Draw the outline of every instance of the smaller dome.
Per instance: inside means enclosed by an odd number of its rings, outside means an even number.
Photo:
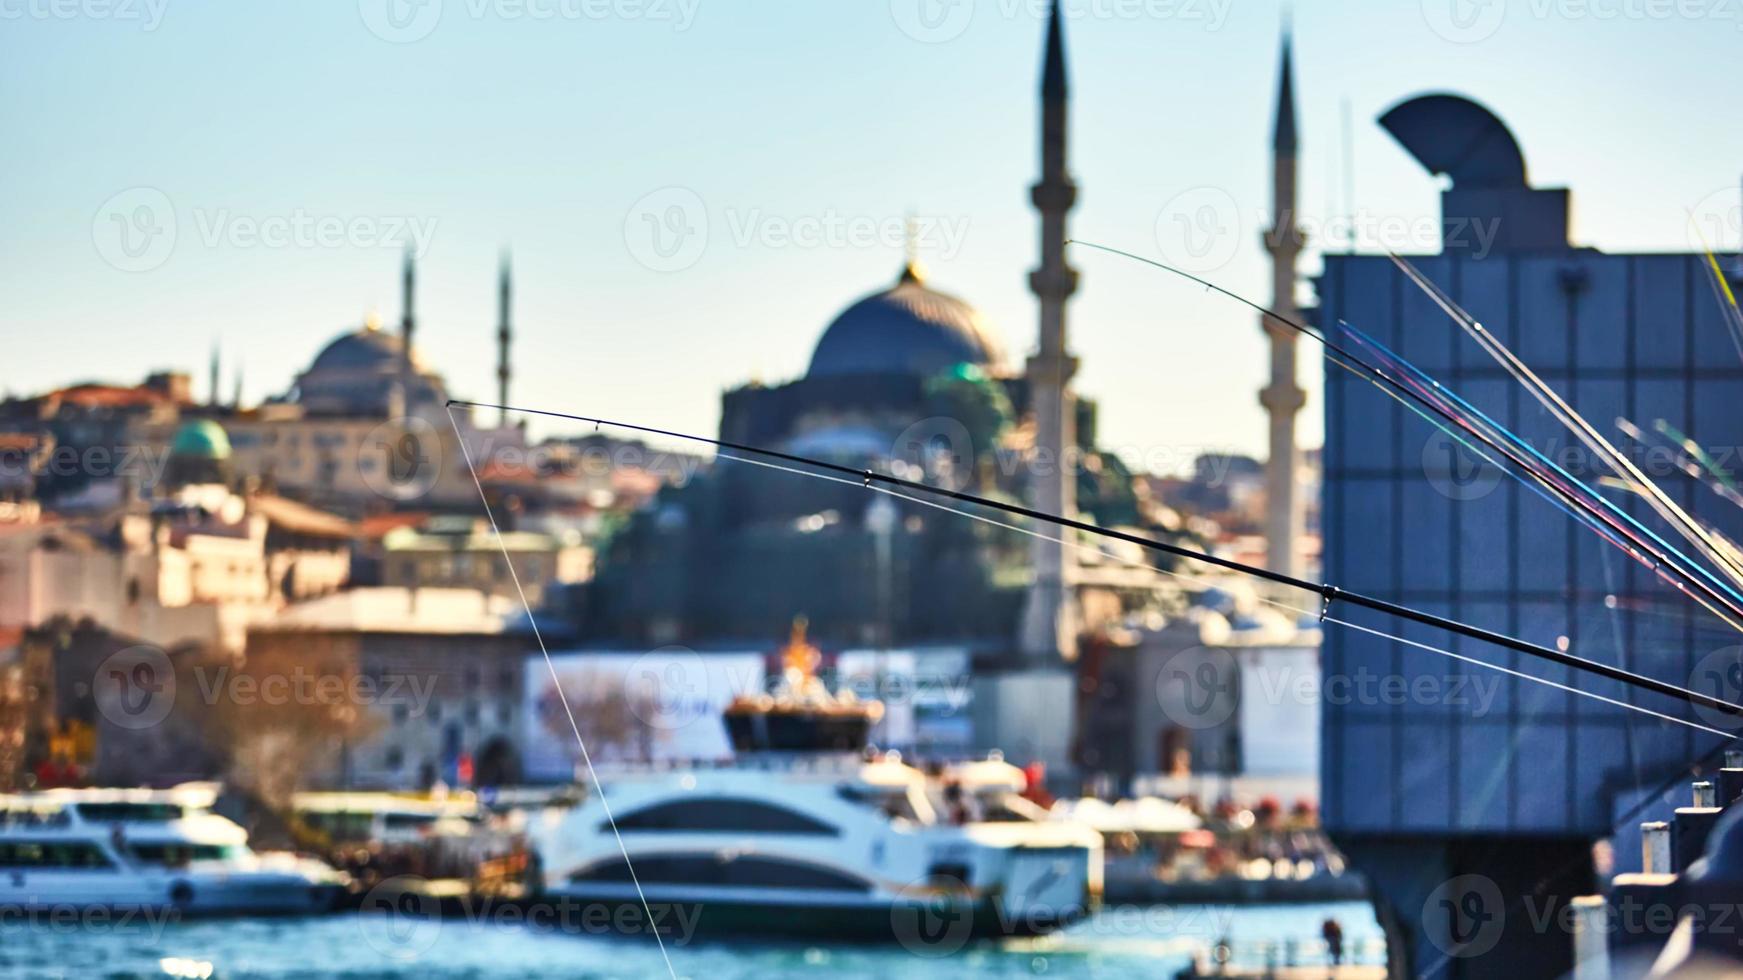
[[[170,447],[170,456],[179,458],[219,461],[230,459],[232,451],[230,442],[224,429],[215,422],[201,419],[187,422],[176,431]]]

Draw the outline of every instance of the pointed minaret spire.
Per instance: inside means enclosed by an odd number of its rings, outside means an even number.
[[[415,406],[416,393],[413,348],[416,323],[415,314],[415,260],[411,245],[407,244],[403,261],[401,338],[402,342],[401,371],[402,396],[405,410],[410,412]]]
[[[1049,16],[1041,89],[1041,180],[1032,188],[1032,201],[1040,215],[1040,266],[1030,274],[1030,287],[1039,300],[1038,351],[1027,362],[1027,378],[1035,435],[1030,481],[1033,505],[1043,512],[1075,517],[1075,401],[1069,386],[1078,366],[1067,345],[1066,304],[1077,287],[1077,273],[1066,263],[1067,215],[1075,203],[1077,189],[1068,171],[1068,88],[1061,9],[1055,0]],[[1072,582],[1071,550],[1059,541],[1038,537],[1030,540],[1034,579],[1027,595],[1018,643],[1026,662],[1038,666],[1056,665],[1075,656],[1078,620]]]
[[[498,356],[497,378],[498,382],[498,403],[501,407],[499,415],[499,427],[506,428],[509,424],[508,409],[511,372],[510,359],[511,329],[511,272],[512,258],[509,250],[505,247],[501,254],[499,273],[499,299]]]
[[[1068,96],[1068,82],[1064,44],[1062,15],[1059,0],[1054,0],[1050,9],[1043,68],[1041,93],[1044,102],[1051,101],[1064,102]]]
[[[1271,362],[1268,386],[1260,392],[1259,400],[1269,419],[1269,457],[1266,470],[1267,507],[1266,513],[1267,567],[1291,576],[1298,574],[1299,545],[1304,526],[1304,508],[1297,476],[1299,467],[1295,420],[1305,402],[1305,393],[1297,382],[1297,336],[1293,329],[1274,317],[1262,315],[1261,324],[1270,341]],[[1304,240],[1297,226],[1297,139],[1292,62],[1292,37],[1286,24],[1283,36],[1273,141],[1272,227],[1265,232],[1264,244],[1271,257],[1273,279],[1271,309],[1290,319],[1299,319],[1296,302],[1297,264]]]
[[[1297,149],[1297,132],[1292,60],[1292,37],[1286,25],[1283,38],[1277,101],[1273,134],[1273,150],[1280,155],[1295,156]]]
[[[221,344],[220,340],[214,339],[210,355],[209,368],[208,405],[215,408],[221,405],[220,381]]]

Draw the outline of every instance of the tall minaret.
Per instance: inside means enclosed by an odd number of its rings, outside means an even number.
[[[402,335],[401,384],[404,410],[409,413],[415,411],[417,386],[413,353],[415,326],[415,268],[413,252],[409,243],[404,254],[402,292],[402,318],[401,331]]]
[[[219,407],[222,401],[220,391],[220,375],[221,343],[215,339],[210,353],[209,368],[208,403],[213,408]]]
[[[1304,513],[1298,480],[1298,451],[1296,443],[1296,418],[1306,399],[1297,379],[1297,335],[1293,329],[1271,316],[1262,316],[1262,327],[1270,338],[1271,360],[1269,385],[1261,391],[1259,400],[1269,418],[1269,458],[1266,471],[1267,510],[1265,526],[1269,569],[1289,575],[1297,574]],[[1299,319],[1295,296],[1297,260],[1304,240],[1296,225],[1297,191],[1297,137],[1292,70],[1292,40],[1286,28],[1283,39],[1273,144],[1272,228],[1264,233],[1264,244],[1272,259],[1272,310],[1291,319]]]
[[[505,407],[500,409],[499,426],[505,429],[509,424],[509,414],[506,407],[509,403],[511,322],[511,256],[508,250],[504,249],[501,256],[499,276],[499,325],[497,334],[498,346],[498,404]]]
[[[1045,513],[1075,516],[1075,457],[1075,409],[1069,385],[1078,365],[1067,349],[1066,303],[1077,287],[1077,273],[1065,263],[1066,215],[1074,205],[1077,191],[1067,169],[1067,132],[1068,98],[1062,19],[1058,0],[1050,9],[1041,86],[1042,124],[1040,182],[1032,188],[1032,200],[1041,217],[1041,264],[1030,276],[1030,287],[1039,299],[1039,347],[1027,364],[1029,396],[1035,422],[1035,456],[1030,479],[1034,506]],[[1031,539],[1031,558],[1035,577],[1026,600],[1019,642],[1025,661],[1036,666],[1054,665],[1075,656],[1078,622],[1075,597],[1071,591],[1074,552],[1061,543],[1036,537]]]

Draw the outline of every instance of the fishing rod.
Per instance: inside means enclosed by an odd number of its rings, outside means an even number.
[[[1536,470],[1511,447],[1499,443],[1487,433],[1477,430],[1382,369],[1375,366],[1312,326],[1263,306],[1205,278],[1162,262],[1117,248],[1071,238],[1066,243],[1123,257],[1164,270],[1233,300],[1319,343],[1328,352],[1327,357],[1358,376],[1367,378],[1389,396],[1422,414],[1403,400],[1407,398],[1467,432],[1483,444],[1509,461],[1516,470],[1530,474],[1558,497],[1629,540],[1633,545],[1633,557],[1733,628],[1743,632],[1743,597],[1652,532],[1596,494],[1596,499],[1659,547],[1653,547],[1607,512],[1595,506],[1566,487],[1541,479]],[[1666,550],[1692,565],[1693,571],[1665,554]],[[1460,436],[1431,419],[1427,420],[1460,441]],[[1503,469],[1524,483],[1519,473]],[[1713,603],[1727,610],[1723,614],[1713,607]],[[1360,372],[1347,361],[1360,366]]]
[[[610,419],[546,410],[449,398],[447,405],[498,411],[509,411],[568,420],[690,442],[781,461],[854,479],[867,488],[878,485],[947,498],[1055,526],[1125,542],[1321,596],[1322,620],[1335,602],[1341,602],[1491,644],[1708,709],[1743,718],[1743,706],[1652,678],[1455,620],[1326,583],[1317,583],[1268,569],[1143,536],[966,492],[764,447]]]
[[[1677,504],[1623,455],[1595,428],[1490,331],[1440,287],[1396,253],[1389,253],[1392,262],[1564,426],[1618,475],[1634,479],[1643,488],[1642,496],[1656,513],[1730,577],[1733,583],[1743,582],[1743,567],[1725,556],[1702,525]]]

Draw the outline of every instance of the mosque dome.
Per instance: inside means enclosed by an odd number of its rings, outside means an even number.
[[[402,359],[405,343],[398,333],[383,330],[372,320],[361,329],[342,334],[327,344],[298,378],[290,399],[302,405],[309,414],[320,416],[373,417],[387,415],[393,404],[392,394],[408,380]],[[440,378],[425,367],[414,346],[411,357],[410,391],[405,393],[406,403],[439,402],[446,398]]]
[[[229,439],[223,428],[213,421],[201,419],[187,422],[176,431],[171,442],[170,453],[173,457],[195,460],[223,461],[229,459],[232,451]]]
[[[851,305],[830,324],[816,346],[807,374],[811,378],[860,374],[911,374],[929,376],[966,363],[997,373],[1004,356],[1002,350],[979,312],[971,305],[955,297],[927,288],[917,265],[910,263],[892,288],[867,296]]]
[[[372,324],[359,330],[341,335],[329,343],[316,357],[310,366],[310,371],[366,371],[384,368],[398,369],[403,342],[397,334],[382,330]],[[417,366],[419,359],[415,347],[412,362]]]

